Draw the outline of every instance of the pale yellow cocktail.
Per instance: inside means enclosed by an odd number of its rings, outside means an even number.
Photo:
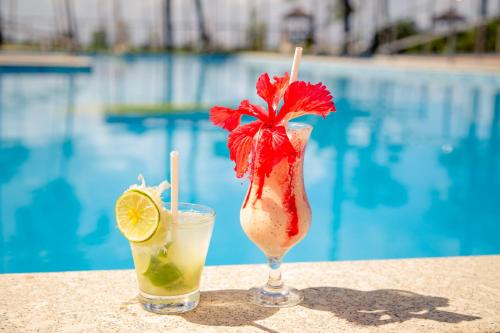
[[[140,293],[140,300],[145,309],[158,313],[174,313],[187,311],[196,307],[199,301],[199,284],[208,249],[216,213],[212,209],[201,205],[185,203],[179,203],[177,217],[174,222],[169,204],[164,204],[161,200],[161,193],[168,188],[168,183],[165,182],[155,187],[147,187],[143,178],[139,177],[143,184],[132,186],[120,196],[116,203],[115,210],[118,228],[129,241],[131,247]]]
[[[209,244],[215,215],[192,210],[198,205],[180,204],[180,210],[177,223],[169,221],[162,222],[157,231],[149,240],[140,243],[130,242],[139,286],[142,295],[163,296],[174,296],[186,294],[197,291]]]

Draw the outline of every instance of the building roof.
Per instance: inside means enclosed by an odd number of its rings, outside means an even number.
[[[299,7],[297,7],[293,9],[283,17],[286,19],[295,18],[311,18],[314,16],[301,8]]]
[[[441,22],[439,21],[446,22],[461,22],[465,21],[465,17],[460,14],[455,8],[452,7],[438,15],[433,15],[432,20],[435,22]]]

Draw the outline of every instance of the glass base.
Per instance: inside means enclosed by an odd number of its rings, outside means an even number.
[[[285,286],[280,288],[269,288],[266,286],[258,288],[256,287],[249,290],[250,301],[254,304],[261,306],[268,307],[291,307],[297,305],[302,302],[303,298],[302,292],[294,288],[290,288]]]
[[[200,298],[200,294],[199,289],[193,292],[188,294],[172,296],[159,296],[151,295],[141,292],[140,292],[139,296],[139,300],[145,310],[155,313],[160,314],[173,314],[186,312],[192,310],[197,307]]]

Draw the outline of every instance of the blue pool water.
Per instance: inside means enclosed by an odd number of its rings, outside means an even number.
[[[254,83],[263,70],[275,74],[288,70],[289,61],[251,57],[142,56],[125,58],[96,57],[91,73],[22,73],[0,72],[0,272],[20,272],[131,268],[130,247],[114,226],[113,205],[118,195],[142,173],[153,183],[162,181],[168,174],[168,152],[175,147],[181,154],[181,200],[209,205],[217,211],[217,220],[207,260],[207,264],[263,263],[263,254],[246,238],[239,225],[239,209],[246,190],[246,182],[235,178],[226,146],[226,133],[208,123],[206,109],[180,115],[119,116],[105,111],[109,106],[120,104],[150,104],[172,102],[178,104],[235,105],[245,97],[257,102]],[[305,160],[305,181],[313,213],[313,225],[307,237],[287,255],[286,261],[310,261],[493,254],[500,252],[500,75],[393,70],[385,68],[347,66],[306,62],[301,66],[300,78],[314,82],[323,81],[334,93],[338,112],[324,120],[313,117],[301,119],[315,126]]]

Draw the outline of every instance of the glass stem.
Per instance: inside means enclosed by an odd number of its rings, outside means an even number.
[[[281,272],[281,268],[282,258],[280,257],[268,257],[268,264],[270,269],[268,282],[264,288],[267,290],[275,292],[282,289],[284,285],[283,282]]]

